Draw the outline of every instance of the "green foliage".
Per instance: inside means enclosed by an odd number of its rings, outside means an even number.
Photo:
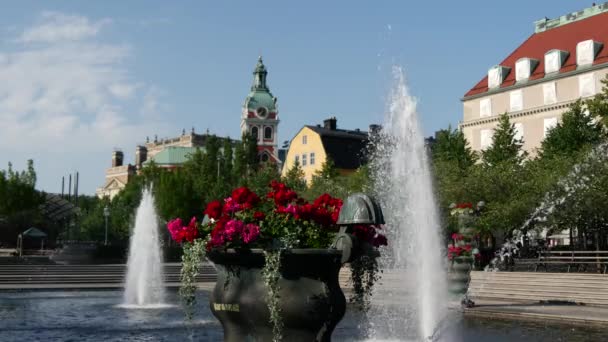
[[[495,165],[504,162],[519,164],[525,159],[525,154],[522,150],[523,141],[515,139],[516,132],[514,126],[510,122],[508,115],[505,113],[500,116],[498,125],[493,134],[493,142],[491,146],[482,152],[482,159],[485,165]]]
[[[447,129],[441,130],[436,134],[436,139],[432,147],[432,156],[434,161],[451,162],[456,163],[461,170],[465,170],[472,166],[476,161],[476,155],[471,149],[462,131],[448,127]]]
[[[306,184],[305,175],[303,170],[298,161],[296,161],[294,165],[290,168],[282,179],[283,183],[292,189],[297,192],[303,192],[306,188]]]
[[[550,158],[561,155],[573,155],[579,152],[581,149],[590,147],[600,142],[604,136],[601,124],[594,122],[594,115],[586,114],[582,100],[577,100],[562,116],[562,120],[552,129],[548,133],[547,137],[542,141],[541,150],[541,157]]]
[[[35,186],[37,177],[32,160],[28,160],[27,165],[27,170],[19,172],[14,170],[10,162],[7,170],[0,170],[0,227],[7,226],[0,231],[0,241],[14,243],[18,234],[24,230],[34,225],[39,226],[45,223],[39,208],[45,199],[45,194],[36,191]]]
[[[281,275],[280,271],[281,259],[281,249],[270,251],[264,250],[265,261],[265,265],[262,271],[262,277],[267,290],[266,297],[268,307],[270,314],[270,321],[273,326],[273,342],[280,342],[282,339],[282,334],[284,325],[282,319],[280,306],[281,298],[279,294],[280,290],[279,282]]]
[[[186,318],[190,321],[193,317],[196,304],[196,277],[200,270],[200,266],[202,263],[205,249],[204,246],[205,242],[199,239],[191,243],[186,242],[183,246],[182,265],[180,276],[181,282],[179,293],[185,308]]]

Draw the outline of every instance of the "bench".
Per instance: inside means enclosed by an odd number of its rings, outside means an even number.
[[[569,273],[573,267],[577,267],[577,271],[585,271],[588,265],[597,265],[598,270],[602,270],[605,275],[608,269],[608,251],[552,251],[548,250],[540,253],[538,260],[536,263],[535,271],[537,271],[539,267],[544,267],[546,272],[548,265],[567,265]]]

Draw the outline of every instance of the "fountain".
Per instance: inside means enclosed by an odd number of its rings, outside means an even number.
[[[403,340],[404,338],[418,340],[435,340],[440,325],[447,313],[447,292],[444,245],[441,238],[439,216],[434,196],[431,172],[424,139],[416,111],[416,100],[409,94],[402,69],[395,66],[393,71],[396,78],[382,132],[373,144],[373,154],[372,169],[374,173],[375,191],[385,213],[388,241],[394,241],[382,254],[381,265],[385,284],[377,286],[373,300],[386,303],[374,306],[368,317],[368,337],[374,339]]]
[[[159,243],[159,238],[157,216],[153,196],[150,189],[145,189],[143,192],[141,202],[137,210],[135,224],[130,242],[124,297],[124,304],[127,306],[142,307],[150,307],[162,305],[164,301],[163,275],[162,268],[162,255]]]

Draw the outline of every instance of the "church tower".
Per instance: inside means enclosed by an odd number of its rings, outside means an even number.
[[[253,74],[253,82],[250,93],[246,98],[243,107],[241,122],[241,130],[242,134],[248,133],[254,136],[257,140],[259,160],[263,162],[271,161],[275,162],[279,162],[278,155],[278,126],[279,122],[277,104],[277,98],[272,95],[266,83],[267,71],[260,56]]]

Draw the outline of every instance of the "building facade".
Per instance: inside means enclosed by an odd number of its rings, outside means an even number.
[[[283,177],[297,163],[302,167],[307,183],[310,183],[314,174],[320,170],[325,162],[329,158],[333,161],[336,168],[341,174],[348,174],[354,172],[358,168],[366,163],[366,149],[369,138],[369,133],[358,129],[352,130],[338,129],[337,124],[337,119],[333,117],[323,121],[323,126],[319,125],[314,126],[308,125],[303,127],[294,137],[290,142],[282,172]],[[376,125],[370,125],[370,132],[380,128]]]
[[[535,32],[523,43],[498,65],[489,69],[486,76],[462,97],[463,107],[463,119],[459,126],[474,150],[479,151],[483,150],[492,144],[493,131],[501,114],[507,113],[516,130],[516,137],[524,140],[523,148],[531,154],[535,154],[547,132],[559,122],[562,114],[574,101],[591,97],[601,91],[601,81],[608,73],[608,2],[554,19],[545,18],[535,22]]]

